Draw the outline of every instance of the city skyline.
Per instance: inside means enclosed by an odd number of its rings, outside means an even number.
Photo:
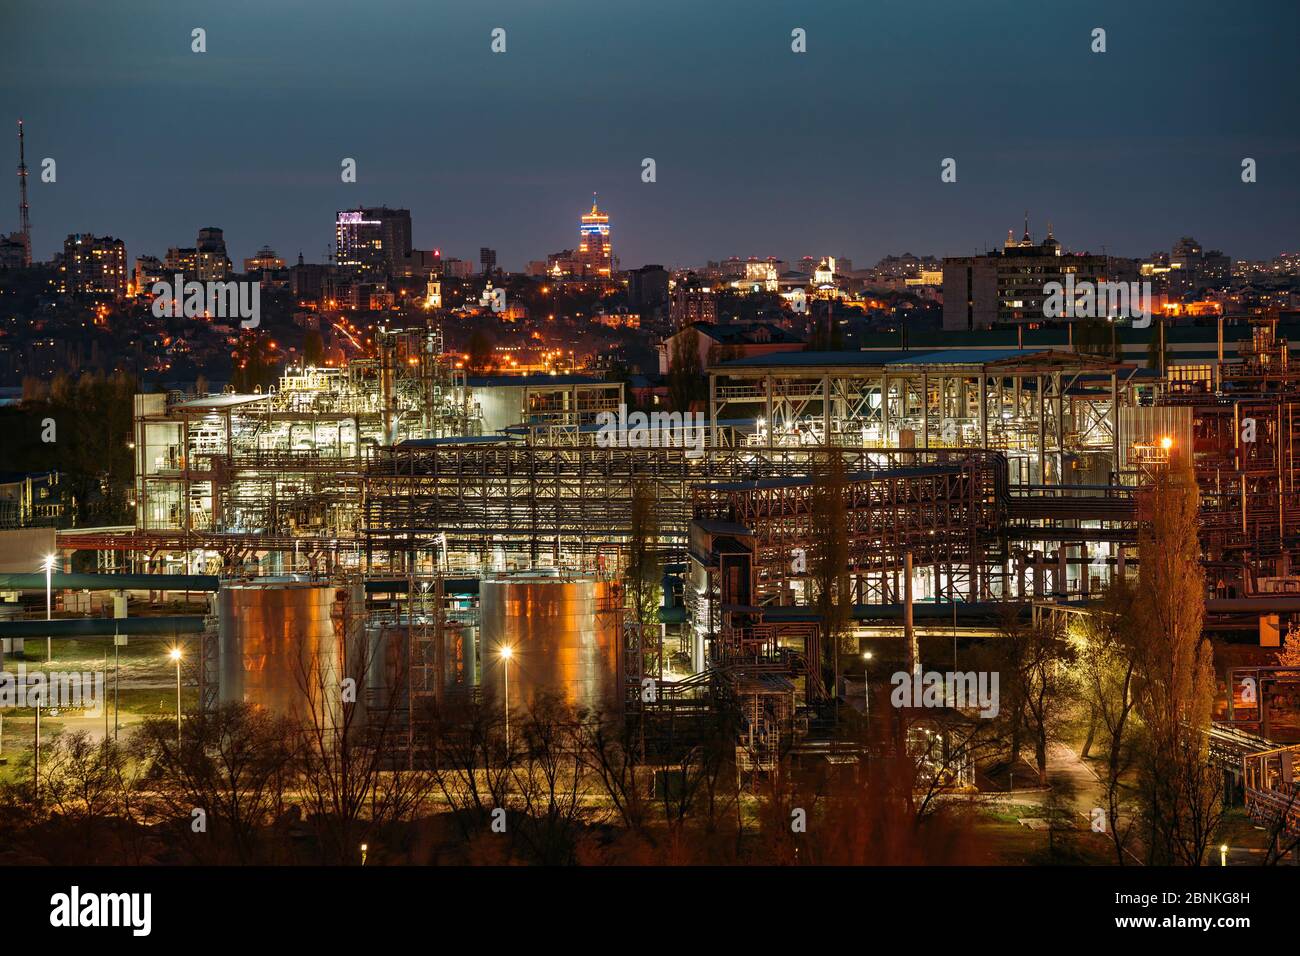
[[[1051,219],[1070,248],[1137,257],[1193,234],[1241,259],[1265,259],[1295,246],[1287,211],[1296,206],[1300,140],[1276,120],[1287,107],[1286,42],[1297,11],[1276,4],[1267,17],[1237,21],[1229,10],[1195,3],[1184,20],[1111,4],[1084,11],[1015,12],[1019,28],[1009,41],[1003,18],[945,6],[919,48],[905,7],[869,14],[846,4],[757,10],[728,5],[700,10],[668,2],[648,11],[614,11],[571,5],[540,11],[512,3],[486,12],[394,5],[407,30],[382,33],[384,71],[372,69],[378,35],[359,10],[314,4],[309,43],[290,42],[303,27],[299,11],[275,8],[250,21],[241,5],[197,13],[144,2],[124,12],[69,2],[63,18],[38,19],[44,7],[16,4],[0,48],[9,73],[0,101],[6,117],[26,120],[34,257],[46,261],[69,233],[113,234],[141,253],[158,254],[208,223],[223,226],[236,262],[268,244],[286,257],[320,261],[333,237],[329,211],[385,203],[411,209],[415,246],[470,260],[484,246],[511,272],[573,241],[567,223],[592,191],[619,222],[618,254],[625,268],[652,261],[685,266],[732,254],[794,259],[818,250],[870,263],[891,252],[963,256],[997,246],[1027,207],[1038,224]],[[1096,24],[1108,29],[1108,52],[1092,53],[1086,39]],[[16,185],[12,181],[0,229],[16,229]],[[346,157],[357,160],[357,182],[341,183],[338,166]],[[190,53],[190,30],[205,28],[207,52]],[[957,182],[940,182],[940,162],[957,159]],[[1258,162],[1257,182],[1241,182],[1240,161]],[[807,31],[807,53],[791,52],[793,28]],[[492,53],[490,32],[507,30],[506,52]],[[45,158],[57,160],[57,182],[41,181]],[[655,158],[656,182],[641,181],[644,158]],[[164,140],[155,127],[181,126]]]
[[[961,253],[934,252],[928,247],[912,248],[888,247],[880,256],[864,260],[851,256],[836,256],[833,251],[825,248],[784,256],[755,254],[746,250],[719,251],[697,261],[683,262],[668,260],[631,264],[622,262],[616,251],[613,258],[620,263],[615,273],[650,264],[661,265],[673,271],[694,269],[739,260],[759,261],[770,260],[783,263],[793,271],[803,261],[841,258],[854,264],[855,270],[873,269],[886,259],[907,256],[925,259],[963,258]],[[1194,238],[1180,232],[1176,238],[1167,238],[1164,244],[1142,251],[1115,250],[1104,244],[1096,248],[1086,248],[1057,240],[1060,255],[1102,255],[1139,261],[1154,255],[1167,254],[1180,243]],[[267,242],[251,243],[247,254],[239,252],[235,242],[228,242],[232,272],[241,272],[233,266],[269,251],[277,254],[287,264],[297,260],[298,253]],[[1231,262],[1263,262],[1295,255],[1293,248],[1281,248],[1251,257],[1237,255],[1210,241],[1204,248],[1226,255]],[[421,248],[417,241],[411,239],[411,248],[416,252],[435,253],[444,261],[459,261],[472,264],[477,260],[470,249],[462,255],[458,246]],[[127,246],[128,266],[141,257],[159,258],[170,249],[182,249],[187,237],[181,236],[162,247],[134,250]],[[1025,211],[1023,239],[1052,239],[1059,230],[1051,221],[1038,227]],[[1019,240],[1018,229],[1009,227],[999,241],[986,243],[972,252],[975,257],[988,256]],[[514,268],[501,267],[502,272],[523,275],[533,265],[574,249],[560,249],[561,240],[557,238],[554,250],[536,255]],[[338,232],[341,222],[334,218],[335,240],[314,258],[302,249],[303,261],[338,263]],[[389,209],[409,213],[405,207],[361,203],[348,210],[335,210],[335,217],[364,209]],[[33,253],[33,263],[53,263],[62,252],[64,243],[61,238],[48,257],[42,257],[37,249]],[[112,230],[68,232],[64,240],[80,235],[98,235],[111,240],[120,240],[120,235]],[[605,207],[599,210],[607,230],[616,217]],[[225,233],[226,226],[209,224],[191,231],[198,232],[214,229]],[[485,249],[496,254],[496,247],[480,247],[480,253]],[[415,232],[415,217],[411,215],[411,230]],[[588,218],[591,213],[581,213],[580,220]],[[585,227],[580,225],[580,233],[585,234]]]

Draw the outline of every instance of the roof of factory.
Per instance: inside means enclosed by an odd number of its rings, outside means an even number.
[[[192,399],[176,403],[172,408],[199,411],[214,411],[267,400],[272,397],[268,394],[222,394]]]
[[[961,348],[954,349],[800,352],[786,352],[752,356],[721,363],[719,369],[766,367],[900,366],[939,365],[969,365],[1016,364],[1021,362],[1066,364],[1084,366],[1109,366],[1115,364],[1106,359],[1072,351],[1051,349],[1026,350],[1015,348]]]
[[[845,481],[865,481],[899,477],[920,477],[931,475],[951,474],[960,470],[960,464],[951,465],[931,465],[903,467],[865,472],[853,472],[845,475]],[[740,491],[776,488],[796,487],[815,484],[817,479],[810,476],[792,476],[730,482],[706,483],[698,487],[722,491]]]
[[[503,387],[507,386],[526,387],[558,387],[574,385],[618,385],[618,382],[611,382],[597,377],[569,374],[532,373],[521,375],[470,376],[467,381],[471,387]]]
[[[398,443],[398,447],[430,447],[477,444],[492,444],[518,440],[518,436],[501,433],[486,435],[462,436],[448,436],[432,438],[414,439],[407,439]]]
[[[691,523],[710,535],[753,536],[754,532],[749,528],[737,522],[706,518],[704,519],[693,519]]]
[[[755,355],[720,363],[717,367],[723,369],[746,367],[789,366],[805,366],[870,365],[884,364],[897,357],[915,356],[921,353],[900,350],[894,351],[865,352],[856,350],[836,350],[832,351],[803,351],[779,352]]]

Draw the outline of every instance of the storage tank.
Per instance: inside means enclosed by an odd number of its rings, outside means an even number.
[[[367,672],[367,704],[378,711],[391,706],[399,711],[405,709],[411,692],[418,697],[437,697],[439,701],[458,694],[467,696],[478,684],[478,670],[476,628],[456,621],[447,621],[443,624],[440,651],[436,628],[423,619],[423,623],[409,629],[404,622],[370,625],[365,630],[372,661]],[[415,640],[416,651],[413,655],[408,652],[408,635]]]
[[[309,724],[322,719],[328,727],[337,719],[344,677],[364,677],[359,661],[363,631],[364,593],[360,583],[345,585],[309,581],[264,581],[223,583],[218,594],[218,620],[219,700],[223,703],[244,701]],[[357,686],[357,702],[363,701],[364,687]]]
[[[503,700],[505,669],[509,668],[510,709],[526,709],[541,691],[555,694],[572,707],[613,712],[621,709],[623,700],[621,639],[616,585],[590,576],[570,576],[524,573],[498,576],[480,582],[480,664],[484,694]],[[505,646],[512,650],[508,664],[500,655]]]

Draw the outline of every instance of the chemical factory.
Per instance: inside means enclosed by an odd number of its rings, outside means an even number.
[[[847,692],[837,659],[827,668],[816,603],[819,496],[834,473],[847,544],[842,574],[853,599],[848,627],[857,647],[901,646],[907,636],[941,634],[965,641],[995,640],[1004,615],[1081,605],[1115,577],[1136,574],[1141,484],[1178,449],[1191,451],[1201,490],[1209,630],[1227,640],[1273,646],[1300,609],[1299,545],[1295,412],[1300,383],[1275,320],[1221,327],[1217,353],[1160,371],[1068,350],[982,349],[767,353],[710,367],[703,453],[668,443],[596,442],[599,421],[627,404],[623,384],[581,374],[474,377],[459,368],[434,328],[381,331],[376,358],[340,368],[293,369],[265,394],[138,394],[134,410],[135,525],[47,532],[59,560],[51,584],[67,601],[86,600],[87,619],[0,623],[8,643],[43,634],[173,633],[191,645],[202,707],[246,700],[307,722],[336,720],[340,685],[366,716],[413,728],[422,709],[491,696],[525,708],[542,692],[586,711],[643,716],[650,734],[671,733],[723,705],[737,708],[751,765],[805,734],[821,703]],[[97,592],[201,599],[206,612],[164,619],[94,612]],[[626,573],[636,551],[649,552],[649,609]],[[46,586],[42,574],[4,576],[11,593]],[[96,573],[71,573],[73,554],[92,556]],[[419,748],[414,728],[394,746]]]

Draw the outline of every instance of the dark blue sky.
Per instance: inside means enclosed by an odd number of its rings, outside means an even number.
[[[338,207],[386,204],[411,208],[417,246],[476,261],[480,245],[494,246],[507,269],[575,244],[577,218],[595,190],[613,217],[614,247],[625,268],[652,261],[681,266],[730,255],[845,254],[862,266],[889,252],[964,254],[1002,241],[1028,208],[1036,236],[1050,219],[1065,246],[1140,256],[1189,235],[1238,257],[1261,258],[1298,247],[1300,144],[1295,77],[1300,4],[1293,2],[990,2],[986,0],[779,2],[716,0],[533,0],[444,3],[437,0],[1,0],[0,5],[0,116],[4,116],[3,168],[12,170],[14,120],[26,118],[35,255],[46,260],[73,230],[119,235],[133,257],[193,243],[199,226],[221,226],[236,261],[268,242],[285,256],[321,261]],[[10,173],[0,199],[0,231],[16,228],[16,188]],[[1259,161],[1258,183],[1242,185],[1239,162],[1248,155]],[[342,157],[358,160],[358,184],[340,183]],[[1108,53],[1090,53],[1090,30],[1106,27]],[[58,183],[39,182],[40,160],[57,159]],[[940,160],[958,160],[958,183],[940,183]],[[208,53],[190,53],[190,30],[207,29]],[[640,182],[641,158],[656,158],[658,182]],[[807,30],[808,53],[789,51],[793,27]],[[492,54],[489,32],[506,28],[508,52]]]

